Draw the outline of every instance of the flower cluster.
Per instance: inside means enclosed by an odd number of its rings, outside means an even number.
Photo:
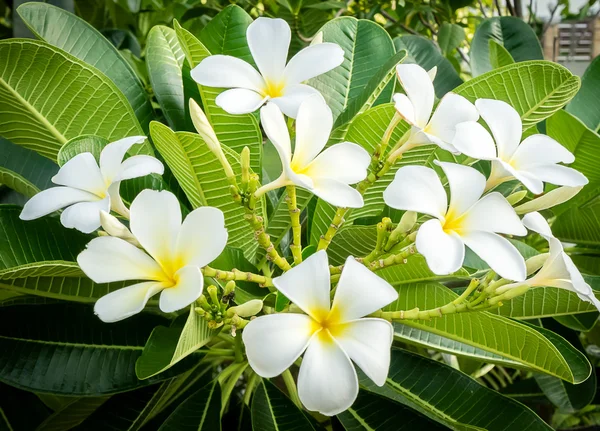
[[[81,153],[63,165],[53,181],[60,186],[36,194],[25,206],[20,218],[30,221],[67,206],[60,216],[64,226],[89,233],[103,227],[102,236],[92,239],[77,260],[82,270],[96,283],[135,281],[132,285],[110,293],[97,301],[94,312],[105,322],[119,321],[142,311],[151,297],[160,292],[159,309],[167,314],[198,303],[198,313],[215,320],[213,308],[225,318],[212,326],[219,327],[225,321],[241,330],[247,361],[257,375],[271,379],[299,362],[298,396],[305,408],[332,416],[350,407],[359,392],[355,364],[378,386],[386,382],[394,330],[383,308],[399,298],[396,289],[372,271],[371,259],[348,257],[343,267],[330,267],[325,245],[303,261],[298,235],[294,231],[294,266],[278,255],[252,205],[269,191],[288,186],[292,228],[300,230],[294,187],[304,188],[338,209],[336,230],[347,210],[364,206],[363,192],[387,173],[404,154],[417,146],[434,145],[466,160],[462,164],[436,161],[432,166],[401,166],[382,195],[387,206],[407,212],[388,241],[403,250],[396,255],[382,251],[379,266],[398,263],[416,248],[434,274],[449,275],[463,267],[466,246],[490,266],[489,278],[500,276],[502,281],[490,286],[487,308],[525,292],[529,288],[550,286],[571,291],[600,308],[600,303],[540,214],[533,211],[548,208],[573,196],[588,180],[580,173],[559,163],[572,163],[575,157],[557,142],[542,134],[530,135],[522,141],[522,125],[519,113],[504,101],[481,99],[473,103],[458,94],[448,93],[435,105],[434,78],[437,70],[427,71],[415,64],[397,65],[397,76],[404,92],[393,95],[396,113],[376,152],[370,155],[360,143],[345,142],[328,145],[335,118],[322,95],[305,81],[338,67],[344,60],[344,51],[333,43],[317,43],[299,52],[286,64],[290,38],[290,27],[281,19],[258,18],[247,29],[248,45],[258,69],[235,57],[220,55],[206,57],[190,74],[202,86],[226,88],[215,102],[231,115],[259,111],[262,127],[281,159],[282,175],[262,187],[248,173],[246,149],[242,154],[242,187],[238,183],[208,118],[194,101],[189,102],[193,123],[210,150],[217,156],[232,184],[234,200],[242,204],[257,239],[283,274],[273,278],[233,270],[218,272],[207,266],[224,251],[228,240],[225,217],[220,208],[198,207],[183,219],[179,201],[170,191],[143,190],[127,207],[118,193],[120,181],[164,172],[161,162],[149,155],[124,158],[132,145],[142,143],[146,137],[129,137],[105,146],[98,163],[91,153]],[[280,313],[258,301],[230,308],[211,291],[212,306],[203,295],[205,277],[226,281],[245,280],[268,285],[292,302]],[[515,179],[535,195],[544,192],[544,182],[565,187],[515,208],[498,185]],[[543,236],[549,242],[549,252],[526,262],[509,237],[527,235],[527,229]],[[402,120],[410,127],[398,142],[388,148],[391,133]],[[292,136],[285,116],[296,120]],[[527,213],[521,221],[517,213]]]

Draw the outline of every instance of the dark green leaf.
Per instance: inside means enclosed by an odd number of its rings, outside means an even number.
[[[197,391],[179,405],[159,429],[161,431],[221,431],[221,426],[220,414],[221,406],[221,389],[219,383],[215,380],[214,382]]]
[[[600,106],[597,102],[600,98],[600,57],[596,57],[590,64],[583,75],[582,80],[581,89],[567,106],[567,111],[579,118],[584,123],[590,128],[597,131],[600,126]]]
[[[443,55],[448,55],[455,49],[464,41],[466,37],[464,29],[460,25],[444,22],[439,28],[438,33],[437,40]]]
[[[314,431],[315,429],[310,422],[304,415],[302,411],[295,406],[293,402],[271,383],[268,381],[264,380],[259,383],[253,396],[251,410],[253,430],[268,431]]]

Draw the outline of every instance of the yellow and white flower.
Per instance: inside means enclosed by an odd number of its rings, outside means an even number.
[[[513,209],[504,196],[496,192],[482,196],[485,186],[485,177],[475,169],[467,166],[442,162],[436,162],[443,170],[448,180],[450,191],[450,204],[448,205],[447,196],[439,177],[433,169],[421,166],[407,166],[399,169],[393,181],[384,192],[384,199],[387,205],[393,208],[417,212],[435,217],[421,225],[417,233],[416,242],[417,249],[425,258],[429,267],[434,273],[442,275],[453,273],[462,266],[465,254],[465,245],[486,262],[490,267],[504,278],[520,281],[526,279],[526,269],[524,259],[513,245],[499,234],[526,235],[526,230]]]
[[[396,69],[398,79],[406,94],[397,93],[393,97],[396,110],[403,119],[411,125],[410,135],[401,148],[402,153],[416,146],[431,144],[436,144],[445,150],[455,153],[459,152],[451,144],[454,138],[456,125],[466,121],[477,121],[479,116],[474,105],[462,96],[449,92],[441,99],[434,113],[433,110],[435,95],[433,82],[436,72],[436,67],[428,72],[420,66],[415,64],[399,64]]]
[[[330,302],[330,277],[327,254],[323,249],[311,256],[299,265],[273,280],[274,286],[307,314],[281,313],[262,316],[250,322],[243,330],[243,338],[249,363],[255,372],[265,378],[275,377],[287,369],[304,353],[298,377],[298,395],[303,405],[309,410],[328,415],[334,415],[343,411],[352,405],[358,394],[358,379],[352,360],[377,386],[383,386],[386,380],[390,363],[390,349],[393,338],[393,327],[388,321],[376,318],[363,318],[397,299],[398,294],[389,284],[350,257],[346,261],[331,307]]]
[[[283,169],[281,177],[257,190],[259,196],[269,190],[293,184],[308,190],[334,206],[355,208],[363,206],[362,194],[349,185],[363,180],[367,175],[367,169],[370,163],[370,157],[367,151],[357,144],[346,142],[334,145],[322,151],[328,141],[333,125],[333,114],[321,95],[316,94],[306,99],[300,106],[296,123],[296,137],[294,154],[292,155],[291,142],[284,116],[276,105],[270,104],[261,109],[261,121],[267,135],[279,154]]]
[[[97,283],[105,283],[138,279],[143,281],[107,294],[95,303],[95,313],[105,322],[119,321],[140,312],[150,297],[162,291],[158,307],[164,312],[174,312],[192,303],[201,295],[203,288],[203,276],[200,270],[221,254],[225,247],[228,236],[222,211],[211,207],[201,207],[191,212],[183,222],[179,202],[171,192],[164,191],[146,190],[141,192],[132,203],[130,211],[130,227],[132,233],[145,251],[120,238],[106,236],[93,239],[77,259],[79,265],[88,277]]]
[[[499,184],[516,178],[534,194],[541,194],[545,188],[543,182],[573,187],[582,186],[588,183],[587,178],[577,170],[558,164],[563,163],[569,164],[574,162],[575,158],[569,151],[552,138],[542,134],[531,135],[521,142],[522,132],[522,123],[519,113],[506,102],[490,99],[478,99],[474,104],[492,132],[493,138],[485,128],[474,120],[458,125],[456,136],[452,143],[461,153],[474,158],[492,161],[492,169],[485,189],[490,189]]]
[[[143,143],[147,137],[134,135],[109,144],[101,152],[99,165],[91,153],[82,153],[75,156],[62,166],[57,174],[52,178],[52,182],[60,186],[47,189],[33,196],[25,205],[20,215],[21,220],[33,220],[67,207],[61,214],[61,223],[68,228],[74,228],[88,234],[101,226],[100,212],[112,210],[126,216],[128,211],[121,199],[119,192],[120,181],[140,177],[153,173],[162,174],[164,170],[162,163],[154,157],[143,155],[132,156],[123,161],[124,157],[132,145]]]
[[[248,46],[259,71],[241,59],[226,55],[215,55],[207,57],[191,71],[192,78],[201,85],[229,89],[220,94],[216,100],[217,105],[231,114],[240,114],[253,112],[268,101],[274,103],[289,117],[296,118],[300,103],[307,97],[319,91],[302,82],[327,72],[342,64],[345,52],[335,43],[318,43],[305,48],[300,51],[286,63],[291,37],[290,27],[285,20],[259,17],[247,29]]]

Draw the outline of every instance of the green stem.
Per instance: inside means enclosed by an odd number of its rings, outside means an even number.
[[[247,361],[242,363],[236,363],[231,365],[224,370],[222,374],[227,370],[232,369],[229,374],[227,381],[223,384],[224,379],[220,381],[222,388],[222,400],[221,415],[222,415],[227,405],[227,402],[229,399],[237,382],[243,374],[248,365]]]
[[[282,377],[286,387],[288,391],[288,394],[290,398],[298,408],[303,409],[301,402],[298,395],[296,384],[291,373],[289,368],[282,373]]]
[[[260,379],[258,375],[252,371],[251,371],[245,391],[243,401],[245,405],[249,405],[252,394]]]
[[[271,261],[283,271],[287,271],[292,268],[289,263],[284,258],[280,256],[271,240],[269,235],[265,231],[262,217],[258,216],[252,211],[247,209],[246,212],[245,218],[253,229],[255,237],[262,248],[266,250],[267,255],[267,259]]]
[[[241,335],[239,332],[234,338],[234,350],[235,354],[236,362],[240,363],[243,362],[244,357],[243,354],[243,345]]]
[[[296,188],[293,184],[286,187],[287,192],[287,196],[286,200],[290,216],[293,238],[292,244],[290,246],[294,260],[294,264],[297,265],[302,262],[301,228],[300,219],[300,215],[301,211],[298,209],[297,204]]]
[[[479,285],[479,280],[477,279],[472,279],[470,283],[463,293],[457,298],[452,302],[455,304],[460,304],[475,290],[476,290]]]
[[[259,284],[262,287],[273,286],[271,278],[256,274],[253,273],[240,271],[234,268],[232,271],[225,271],[206,266],[202,270],[203,276],[210,277],[223,281],[229,281],[233,280],[238,281],[247,281]]]

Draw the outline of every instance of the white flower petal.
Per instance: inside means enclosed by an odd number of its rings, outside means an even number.
[[[393,95],[393,100],[395,104],[395,108],[398,113],[405,121],[411,125],[415,125],[415,111],[411,101],[405,94],[397,93]]]
[[[35,195],[25,203],[24,207],[20,215],[20,220],[31,220],[39,218],[67,206],[80,202],[91,202],[100,200],[99,197],[88,192],[68,187],[53,187],[40,192]]]
[[[474,105],[465,98],[454,93],[450,92],[443,96],[425,130],[429,134],[435,136],[445,143],[450,145],[453,141],[456,133],[456,126],[460,123],[468,121],[478,121],[479,115]]]
[[[348,257],[345,263],[336,291],[331,310],[331,315],[340,322],[346,322],[354,320],[370,314],[378,310],[394,301],[398,298],[398,292],[386,281],[371,271],[352,257]]]
[[[161,175],[164,173],[164,166],[159,160],[154,157],[146,155],[139,155],[130,157],[123,162],[118,173],[112,181],[121,181],[134,178],[142,177],[153,173]]]
[[[362,196],[355,188],[335,179],[317,177],[319,178],[313,178],[313,187],[309,190],[317,196],[330,204],[334,206],[348,208],[360,208],[365,204]]]
[[[536,176],[541,180],[552,184],[569,186],[571,187],[582,186],[588,184],[588,179],[580,172],[572,168],[560,165],[542,165],[538,166],[531,166],[526,169],[531,174]]]
[[[485,196],[470,208],[461,221],[461,228],[465,230],[482,231],[493,232],[521,236],[527,235],[527,231],[513,209],[504,196],[497,192],[493,192]]]
[[[331,110],[327,105],[321,94],[311,96],[304,101],[300,106],[296,122],[296,141],[294,152],[292,159],[292,164],[296,171],[305,167],[323,150],[329,138],[333,125],[333,116]]]
[[[290,27],[285,20],[279,18],[275,19],[259,17],[248,26],[246,34],[248,45],[254,60],[260,72],[265,79],[271,81],[280,81],[283,77],[283,73],[285,68],[291,37]]]
[[[520,181],[524,186],[534,194],[539,194],[543,193],[544,188],[543,181],[534,174],[530,172],[526,171],[521,171],[513,170],[513,177]]]
[[[307,47],[298,52],[289,62],[286,67],[284,72],[285,80],[291,84],[297,84],[325,73],[337,67],[343,63],[344,59],[344,51],[341,47],[334,43],[329,43],[325,42]]]
[[[327,331],[322,330],[311,339],[301,364],[298,379],[298,395],[303,405],[310,411],[317,411],[328,416],[332,416],[342,412],[349,408],[357,397],[358,391],[358,379],[353,365],[347,355],[335,340]]]
[[[128,280],[156,280],[162,271],[158,264],[148,255],[138,248],[124,240],[118,238],[105,236],[91,240],[85,250],[78,255],[77,262],[86,275],[96,283],[104,283]]]
[[[516,207],[515,206],[515,211],[519,214],[532,213],[530,212],[538,211],[550,208],[565,202],[569,200],[580,192],[583,187],[582,186],[574,187],[563,186],[552,190],[530,201]]]
[[[224,55],[211,55],[202,60],[191,72],[192,78],[198,83],[204,86],[223,88],[243,88],[252,90],[259,93],[264,89],[265,85],[264,79],[251,65],[240,59],[232,56]]]
[[[310,316],[316,320],[324,318],[330,310],[330,275],[327,255],[325,251],[321,250],[310,256],[300,264],[280,276],[273,279],[273,283],[278,290]]]
[[[396,68],[398,78],[404,90],[414,109],[414,124],[423,129],[427,124],[430,118],[435,98],[434,86],[427,72],[421,66],[414,64],[399,64]]]
[[[202,293],[204,280],[199,268],[195,266],[185,266],[177,271],[175,275],[177,282],[174,286],[165,288],[161,294],[159,304],[161,311],[168,313],[176,311],[188,306],[198,299]]]
[[[281,313],[261,316],[250,321],[243,330],[242,337],[244,343],[249,364],[258,375],[265,378],[271,378],[280,374],[291,366],[306,348],[313,333],[314,322],[307,314]]]
[[[291,143],[288,129],[283,114],[276,104],[269,103],[260,109],[261,123],[267,136],[275,147],[280,157],[284,170],[288,168],[291,161]]]
[[[483,160],[493,160],[496,156],[496,147],[492,137],[486,129],[482,125],[475,121],[469,121],[457,124],[455,136],[451,143],[460,152],[470,157]]]
[[[566,268],[570,275],[571,282],[575,291],[582,300],[592,303],[600,312],[600,301],[596,297],[594,291],[588,283],[584,279],[580,272],[568,255],[563,252],[562,256]]]
[[[100,155],[99,166],[103,177],[106,183],[111,183],[119,172],[124,158],[126,154],[133,145],[142,143],[146,140],[146,136],[130,136],[116,141],[105,146]]]
[[[394,333],[393,326],[388,322],[382,319],[370,318],[364,318],[347,323],[343,325],[343,329],[339,331],[335,331],[335,339],[353,362],[357,364],[362,370],[377,386],[384,386],[388,374],[390,363],[390,351]]]
[[[171,260],[175,255],[175,245],[182,221],[181,211],[179,201],[171,192],[146,189],[139,193],[132,203],[131,208],[130,230],[147,252],[158,262],[162,265],[170,266]]]
[[[516,281],[524,281],[527,273],[525,262],[523,258],[515,247],[506,239],[496,234],[483,231],[469,231],[461,234],[461,238],[468,247],[483,260],[497,273],[504,278]]]
[[[531,213],[527,214],[523,217],[522,222],[526,228],[539,234],[547,239],[555,237],[554,236],[549,225],[547,221],[540,213],[536,212]]]
[[[487,179],[477,170],[468,166],[452,163],[435,161],[436,164],[442,168],[448,180],[450,191],[450,202],[448,214],[457,217],[463,214],[477,202],[483,193]]]
[[[125,319],[142,311],[150,297],[161,291],[163,288],[162,284],[154,282],[143,282],[119,289],[102,297],[95,303],[94,310],[95,314],[104,322],[110,323],[119,321]]]
[[[565,163],[569,164],[574,162],[575,158],[573,154],[555,140],[545,135],[540,134],[536,134],[528,137],[519,145],[512,158],[513,164],[517,169],[525,169],[529,166],[544,165],[550,165],[558,163]]]
[[[438,176],[434,170],[423,166],[406,166],[400,168],[397,172],[394,179],[386,189],[383,195],[385,203],[389,206],[396,209],[401,209],[426,214],[442,219],[447,211],[447,198],[446,193]]]
[[[62,166],[57,174],[52,178],[52,182],[56,184],[78,189],[86,191],[100,196],[105,193],[107,188],[95,158],[91,153],[80,153],[69,160]]]
[[[283,95],[279,97],[269,99],[269,101],[277,105],[284,114],[289,117],[295,119],[298,115],[299,108],[302,102],[313,95],[320,95],[320,93],[314,88],[304,84],[296,84],[287,86],[283,90]]]
[[[366,178],[367,174],[367,169],[371,161],[369,153],[362,147],[356,144],[348,142],[344,142],[332,146],[326,149],[313,160],[306,169],[304,174],[312,178],[322,177],[323,178],[330,178],[346,184],[354,184]]]
[[[496,144],[498,153],[498,157],[505,161],[509,161],[517,148],[521,139],[522,133],[522,122],[519,113],[507,103],[499,100],[487,99],[478,99],[475,103],[480,115],[485,121],[493,134]]]
[[[110,212],[110,197],[106,196],[104,199],[91,202],[80,202],[66,208],[61,215],[61,223],[67,228],[74,228],[84,233],[90,233],[96,230],[101,226],[100,217],[100,212],[103,211]]]
[[[130,211],[125,205],[120,195],[120,182],[114,182],[109,186],[108,191],[110,198],[111,205],[111,209],[117,213],[122,215],[127,218],[131,217],[130,216]]]
[[[443,230],[439,220],[433,219],[422,224],[418,231],[416,239],[416,245],[417,249],[425,258],[428,266],[433,273],[440,275],[450,274],[457,271],[463,264],[465,251],[463,242],[460,237],[453,231],[447,233]]]
[[[183,266],[190,265],[201,267],[205,266],[217,258],[223,251],[227,243],[228,233],[225,224],[224,216],[223,212],[219,209],[211,207],[200,207],[188,214],[180,228],[175,249],[179,260]]]
[[[262,106],[267,99],[253,90],[241,88],[237,88],[224,91],[218,95],[215,101],[218,106],[230,114],[236,115],[252,113]]]

